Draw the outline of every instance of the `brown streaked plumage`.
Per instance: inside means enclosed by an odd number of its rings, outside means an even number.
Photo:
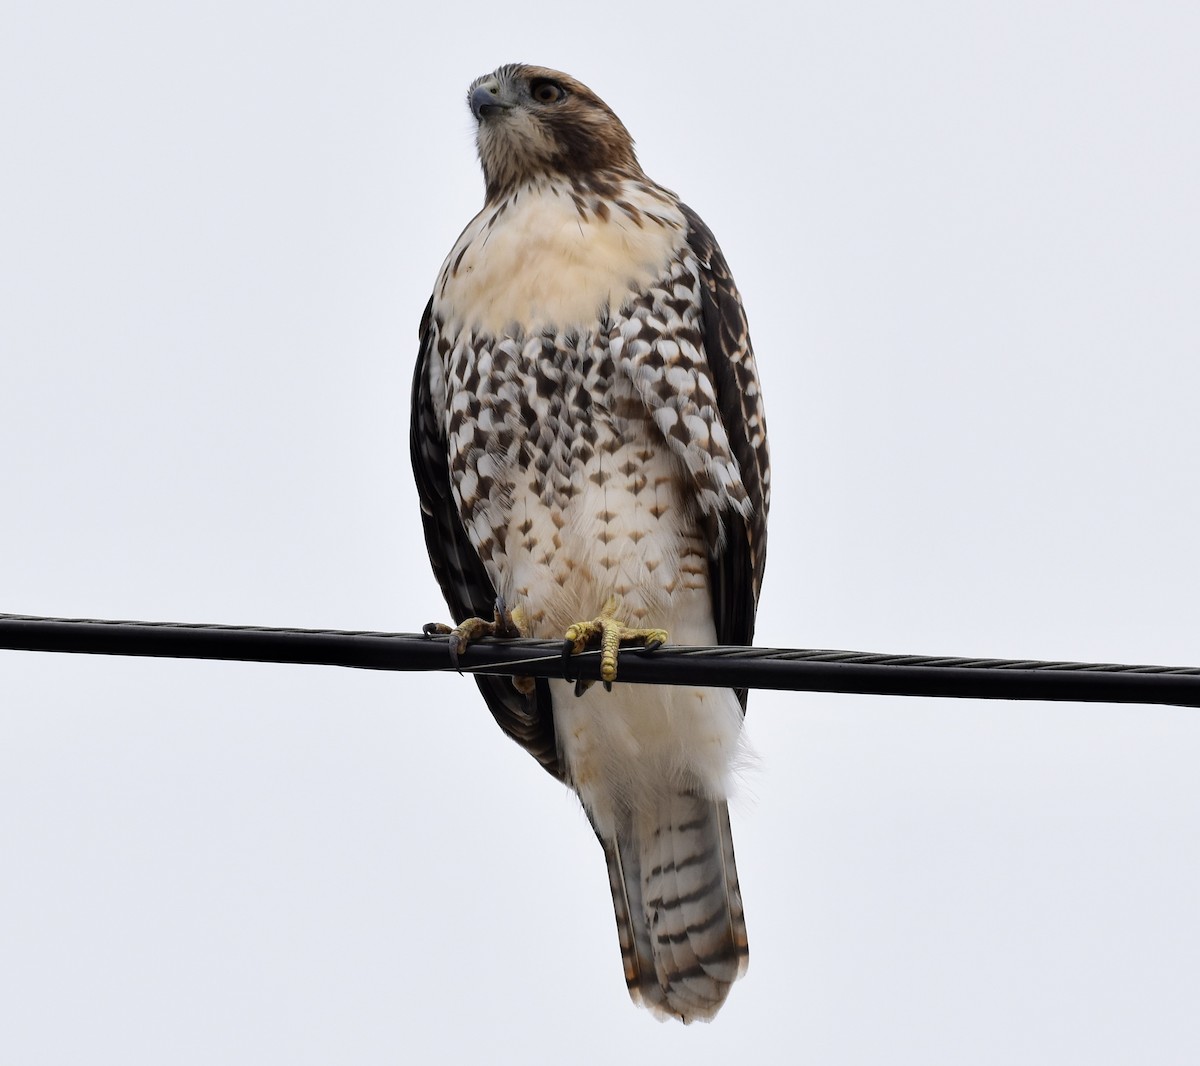
[[[513,64],[477,79],[468,91],[486,183],[486,203],[448,254],[423,319],[413,390],[412,450],[430,559],[456,622],[490,614],[497,594],[509,603],[526,634],[550,638],[587,630],[616,617],[650,634],[662,626],[676,643],[751,643],[765,557],[769,475],[761,398],[742,303],[716,241],[697,215],[641,171],[627,130],[607,105],[578,81],[546,68]],[[689,1021],[714,1017],[749,957],[725,799],[747,695],[726,690],[616,685],[610,693],[596,685],[577,698],[568,684],[540,681],[527,693],[507,678],[480,677],[477,681],[499,725],[580,796],[606,854],[629,992],[661,1016]]]

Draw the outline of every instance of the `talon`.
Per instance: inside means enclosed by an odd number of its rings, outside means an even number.
[[[663,629],[631,628],[616,616],[621,603],[617,596],[610,596],[598,617],[591,621],[577,622],[569,627],[564,636],[564,676],[570,677],[568,662],[571,654],[581,652],[591,644],[599,642],[600,658],[600,677],[609,692],[617,676],[617,666],[620,647],[625,644],[639,644],[651,652],[667,643],[668,633]]]
[[[569,627],[564,636],[566,647],[575,653],[583,652],[591,638],[597,630],[594,623],[576,623]]]
[[[519,638],[522,634],[512,614],[507,607],[503,597],[498,596],[494,605],[494,619],[492,636],[505,639]]]
[[[438,622],[427,623],[422,630],[426,636],[449,635],[448,650],[452,666],[458,670],[460,656],[471,644],[484,637],[510,639],[522,636],[522,632],[502,597],[496,597],[492,621],[478,617],[471,617],[454,627]]]

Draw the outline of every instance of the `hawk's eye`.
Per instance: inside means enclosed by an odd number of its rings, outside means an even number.
[[[563,99],[566,94],[562,86],[553,80],[540,78],[531,80],[530,87],[530,93],[535,101],[545,104],[555,103]]]

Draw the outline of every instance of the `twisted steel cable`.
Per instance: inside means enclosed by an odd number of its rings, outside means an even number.
[[[749,647],[688,647],[668,645],[652,652],[630,648],[621,653],[619,682],[939,697],[1157,704],[1200,707],[1200,668],[879,654],[849,651],[776,649]],[[450,660],[447,638],[418,634],[57,618],[0,614],[0,649],[325,665],[377,670],[515,674],[538,677],[599,679],[599,653],[588,651],[564,660],[561,642],[520,639],[481,641],[464,650],[456,667]]]

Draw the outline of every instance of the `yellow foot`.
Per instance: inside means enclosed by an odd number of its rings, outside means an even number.
[[[515,612],[509,611],[502,597],[498,597],[494,606],[494,617],[491,621],[478,617],[471,617],[454,627],[435,622],[426,624],[423,628],[424,635],[450,635],[449,648],[452,663],[457,669],[460,654],[472,643],[486,637],[509,639],[523,636],[520,626],[520,608]],[[532,686],[527,690],[518,685],[520,691],[532,691]],[[522,682],[532,682],[530,678],[522,678]]]
[[[565,633],[563,650],[564,668],[568,668],[570,656],[583,651],[591,644],[599,643],[601,654],[601,677],[606,689],[611,690],[612,682],[616,679],[618,651],[622,644],[634,644],[642,646],[648,650],[656,650],[668,641],[668,633],[661,629],[631,628],[615,616],[621,605],[617,596],[611,596],[606,602],[599,617],[593,620],[575,623]],[[577,685],[577,694],[582,691]]]

